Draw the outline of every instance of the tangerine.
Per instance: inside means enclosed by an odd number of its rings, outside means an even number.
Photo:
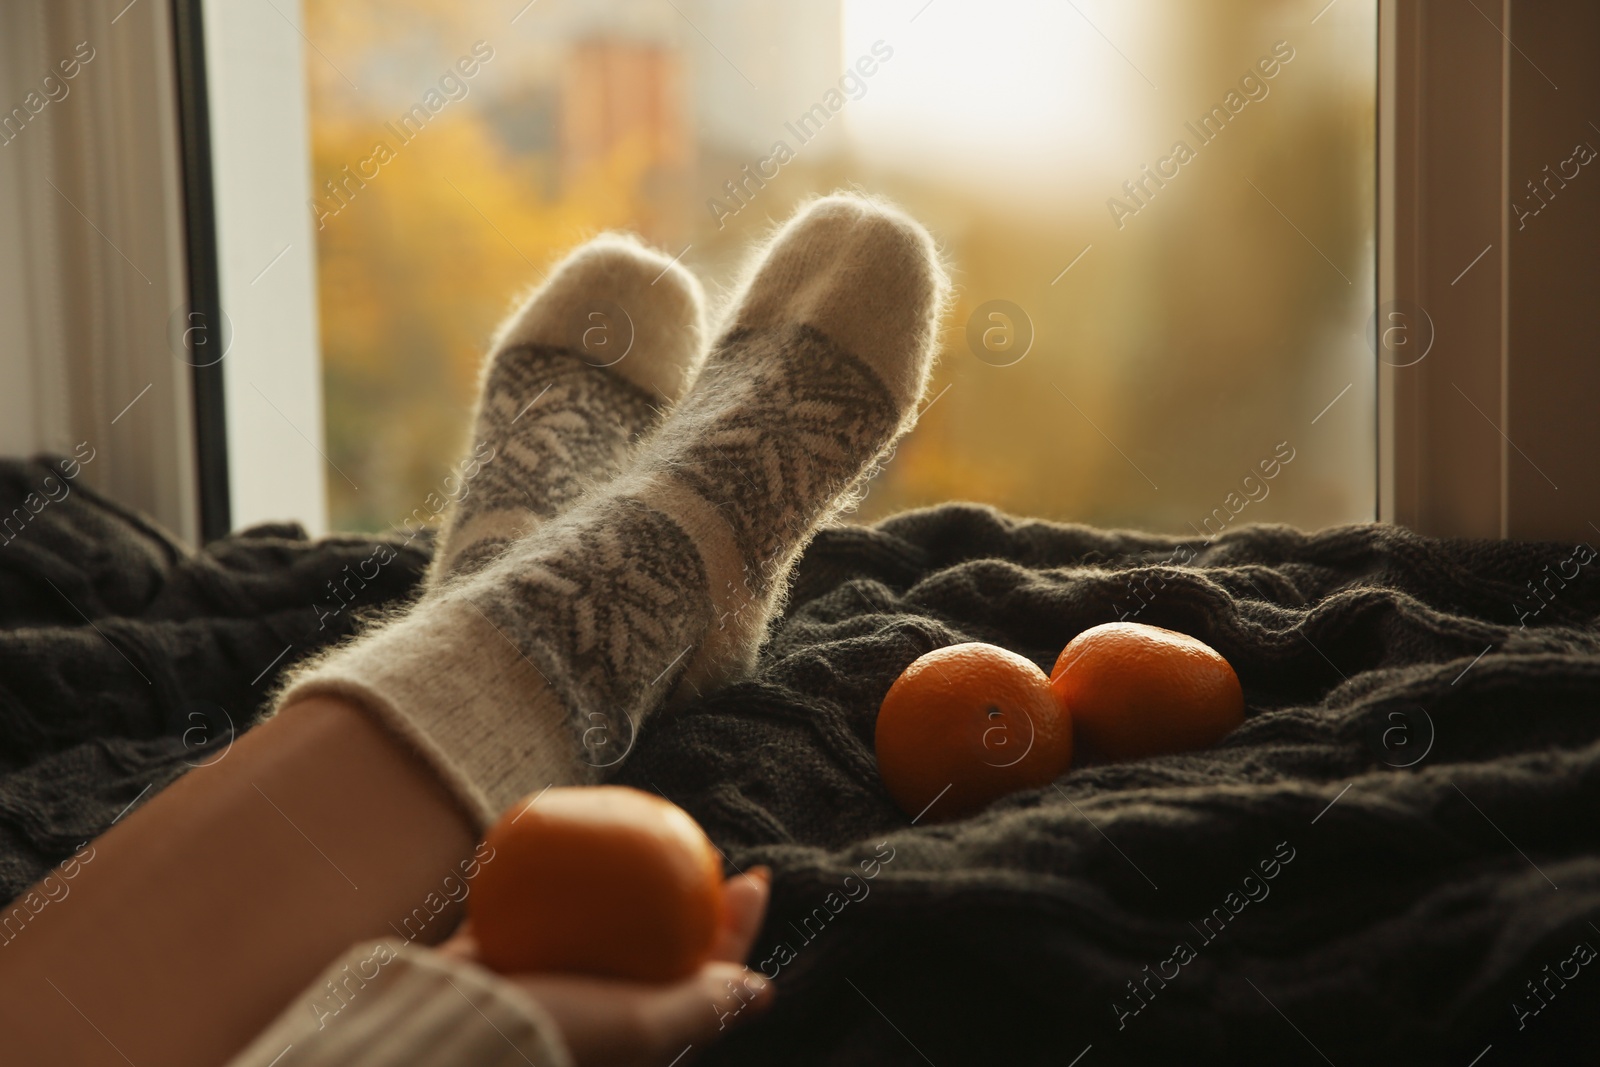
[[[1210,646],[1189,635],[1142,623],[1114,622],[1092,627],[1073,637],[1060,654],[1051,675],[1051,687],[1074,721],[1078,737],[1087,750],[1111,760],[1125,760],[1204,748],[1215,743],[1243,723],[1244,705],[1241,685],[1230,663]]]
[[[880,775],[893,800],[909,815],[938,821],[966,816],[1008,793],[1045,786],[1065,771],[1072,758],[1072,722],[1053,695],[1046,675],[1036,664],[1015,653],[990,644],[973,642],[939,648],[918,658],[901,673],[881,703],[875,729],[875,748]]]
[[[513,805],[490,830],[484,840],[494,850],[477,875],[466,905],[485,964],[502,973],[566,972],[656,983],[672,982],[692,974],[707,961],[723,916],[722,868],[716,850],[694,819],[679,807],[658,796],[625,786],[552,788]]]

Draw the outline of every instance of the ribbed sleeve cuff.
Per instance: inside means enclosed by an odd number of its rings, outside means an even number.
[[[541,1007],[512,983],[475,964],[389,938],[356,944],[334,961],[244,1050],[225,1067],[436,1067],[441,1064],[484,1067],[572,1067],[572,1059],[555,1023]]]

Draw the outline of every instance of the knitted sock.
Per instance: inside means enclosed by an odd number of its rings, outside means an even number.
[[[689,386],[702,354],[705,325],[700,285],[687,271],[629,237],[609,233],[588,242],[569,255],[498,329],[485,364],[473,432],[473,448],[462,465],[464,493],[456,500],[439,539],[427,582],[430,589],[450,577],[478,571],[511,541],[569,507],[587,491],[618,474],[636,445]]]
[[[321,693],[356,700],[423,755],[482,826],[518,798],[547,784],[591,781],[629,750],[640,722],[676,686],[702,690],[735,677],[752,661],[795,559],[814,532],[911,423],[930,370],[947,283],[927,232],[907,217],[862,198],[835,196],[812,203],[778,232],[744,289],[730,324],[695,383],[626,473],[507,549],[475,575],[449,584],[406,616],[336,653],[293,682],[279,703]]]

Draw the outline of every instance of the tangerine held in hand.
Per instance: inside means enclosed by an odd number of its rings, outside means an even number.
[[[625,786],[552,788],[512,806],[485,835],[493,857],[481,867],[466,903],[484,963],[500,973],[565,972],[655,983],[673,982],[690,975],[707,961],[723,916],[723,878],[718,853],[693,818],[666,799]]]
[[[1045,786],[1065,771],[1072,757],[1072,722],[1055,699],[1044,671],[1026,658],[994,645],[974,642],[954,645],[928,652],[909,665],[891,686],[880,707],[875,728],[875,748],[880,775],[893,800],[908,815],[940,821],[969,815],[1008,793]]]
[[[1239,679],[1226,659],[1205,643],[1188,635],[1141,623],[1113,622],[1086,629],[1065,646],[1051,674],[1051,687],[1072,717],[1079,741],[1093,754],[1115,761],[1201,749],[1216,743],[1243,722],[1244,702]]]

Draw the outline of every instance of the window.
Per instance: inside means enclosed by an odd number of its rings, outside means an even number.
[[[959,296],[921,423],[870,487],[861,518],[958,497],[987,502],[1018,514],[1209,535],[1235,522],[1280,521],[1311,527],[1375,517],[1375,359],[1365,337],[1374,302],[1376,3],[1347,0],[1319,8],[1296,0],[1030,3],[1025,0],[765,0],[540,0],[536,3],[306,0],[302,27],[310,89],[313,189],[332,525],[381,529],[419,507],[457,458],[485,339],[513,296],[570,245],[604,228],[632,228],[720,288],[729,285],[749,244],[807,195],[853,185],[894,198],[929,225],[958,269]]]
[[[1587,296],[1600,284],[1600,201],[1585,176],[1599,144],[1597,70],[1583,49],[1600,29],[1600,8],[1573,0],[1462,4],[1443,0],[1070,0],[532,0],[281,0],[122,5],[18,0],[0,9],[0,305],[13,343],[1,349],[0,436],[7,454],[96,449],[84,480],[194,541],[266,519],[380,530],[422,507],[459,450],[484,341],[513,296],[572,244],[605,227],[635,228],[725,293],[745,249],[806,195],[852,184],[899,199],[931,226],[958,268],[959,296],[922,422],[870,489],[861,517],[964,496],[1024,514],[1210,535],[1237,522],[1284,521],[1308,527],[1378,515],[1439,536],[1590,537],[1600,476]],[[1433,342],[1426,360],[1389,347],[1393,337]]]

